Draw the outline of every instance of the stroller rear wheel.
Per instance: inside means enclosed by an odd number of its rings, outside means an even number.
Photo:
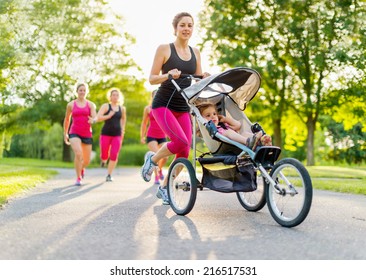
[[[248,211],[252,212],[256,212],[260,210],[264,207],[266,203],[265,192],[265,181],[263,177],[261,176],[257,176],[257,188],[255,191],[249,192],[237,192],[236,194],[239,201],[242,206]]]
[[[185,215],[189,213],[192,209],[194,205],[196,200],[197,190],[197,180],[194,169],[190,161],[184,158],[177,158],[171,165],[169,169],[168,176],[168,195],[171,207],[176,214],[181,215]]]

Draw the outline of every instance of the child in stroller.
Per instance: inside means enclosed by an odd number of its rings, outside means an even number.
[[[256,123],[251,127],[252,133],[246,131],[242,134],[238,133],[242,124],[240,122],[228,116],[220,115],[215,104],[208,102],[202,103],[197,106],[200,112],[202,117],[211,122],[216,126],[219,133],[234,141],[238,142],[245,145],[254,151],[260,146],[272,146],[272,140],[270,136],[266,134],[259,124]]]

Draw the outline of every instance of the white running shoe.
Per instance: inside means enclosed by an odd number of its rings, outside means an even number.
[[[165,187],[166,188],[159,186],[156,194],[157,198],[162,199],[163,201],[163,205],[170,205],[170,204],[167,192],[167,188]]]
[[[147,182],[149,182],[151,180],[151,176],[154,170],[157,166],[158,165],[154,163],[151,158],[153,157],[155,153],[151,151],[150,151],[145,154],[145,161],[142,167],[141,172],[142,178]]]

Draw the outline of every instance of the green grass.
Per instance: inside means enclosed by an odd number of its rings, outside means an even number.
[[[366,195],[366,167],[348,167],[326,166],[313,166],[307,168],[312,179],[313,187],[314,189],[318,189],[334,191],[338,192],[360,194]]]
[[[73,168],[73,163],[69,163],[53,161],[32,159],[8,158],[2,158],[0,161],[0,206],[4,204],[9,198],[33,187],[49,179],[58,172],[51,168]],[[366,195],[366,166],[349,167],[329,166],[313,166],[307,168],[312,179],[314,189],[319,189],[340,192]],[[89,167],[96,167],[98,164],[93,164]],[[144,151],[139,151],[143,155]],[[121,163],[120,166],[125,164]]]
[[[338,178],[345,179],[349,178],[358,179],[366,179],[366,168],[364,167],[348,167],[326,166],[312,166],[310,167],[306,167],[311,175],[312,178],[318,177],[325,178]]]
[[[38,184],[44,182],[48,179],[57,174],[57,171],[51,169],[47,169],[43,167],[37,167],[37,165],[42,165],[38,161],[29,160],[31,161],[25,160],[22,164],[16,160],[10,161],[14,164],[9,165],[7,160],[5,161],[1,160],[0,167],[0,206],[7,202],[9,198],[24,191],[36,186]],[[32,163],[36,166],[32,166],[31,162]]]
[[[73,168],[74,164],[71,162],[65,162],[46,160],[35,159],[15,158],[1,158],[0,161],[0,167],[5,166],[10,166],[11,168],[15,166],[20,167],[25,166],[41,168],[41,167],[46,168]],[[1,170],[0,173],[1,175]]]

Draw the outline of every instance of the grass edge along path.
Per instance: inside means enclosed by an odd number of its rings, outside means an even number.
[[[56,175],[58,173],[56,170],[50,169],[46,162],[42,164],[42,161],[24,160],[15,159],[10,161],[6,160],[6,161],[1,160],[0,167],[0,208],[11,198],[31,188],[35,187],[39,184],[44,182]],[[51,167],[58,167],[57,165]],[[46,164],[43,166],[41,165]]]
[[[315,189],[326,190],[330,191],[346,193],[357,194],[361,194],[366,195],[366,168],[357,166],[353,167],[327,166],[312,166],[310,167],[306,167],[311,177],[314,190]]]
[[[0,208],[12,197],[37,185],[46,181],[59,173],[51,168],[73,168],[73,163],[68,163],[53,161],[30,159],[17,159],[3,158],[0,163]],[[361,194],[366,195],[366,167],[350,167],[328,166],[312,166],[307,168],[311,177],[314,189],[326,190],[346,193]]]

